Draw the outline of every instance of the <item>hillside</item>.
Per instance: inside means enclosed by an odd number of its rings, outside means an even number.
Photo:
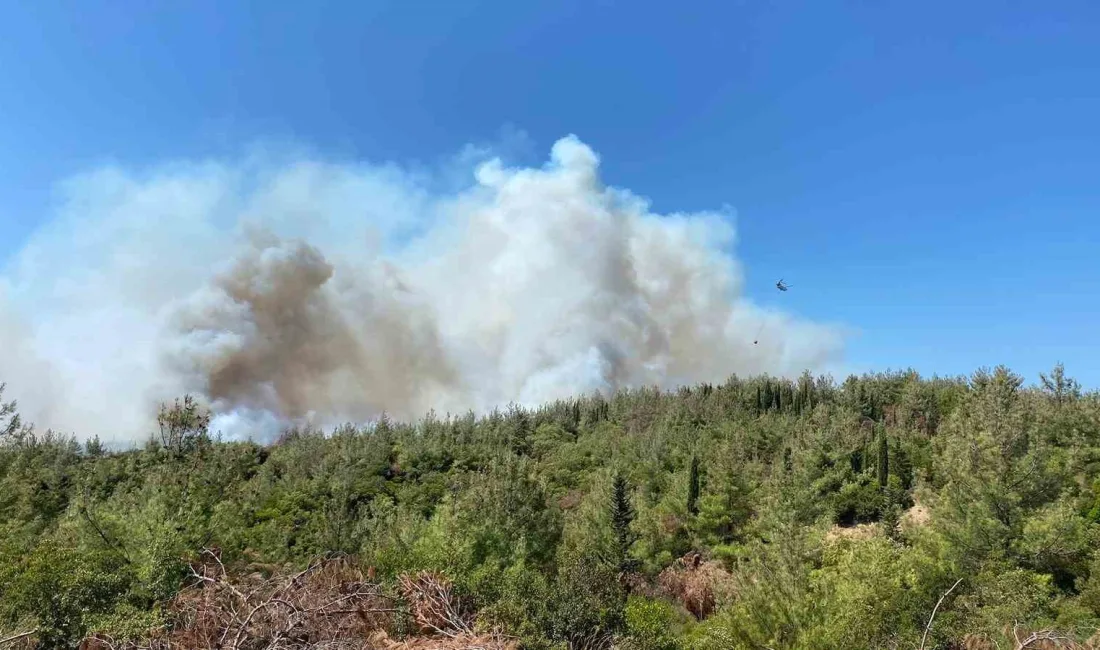
[[[392,648],[470,647],[695,649],[754,648],[950,648],[1099,647],[1100,607],[1100,393],[1084,392],[1057,367],[1033,387],[1004,367],[954,379],[926,379],[904,372],[852,377],[842,383],[806,375],[794,382],[759,376],[667,392],[636,390],[545,405],[534,412],[513,408],[481,418],[428,416],[413,424],[382,421],[370,428],[287,432],[271,446],[221,441],[208,433],[209,417],[189,399],[164,407],[158,430],[143,447],[110,453],[102,445],[31,430],[10,403],[0,413],[0,647],[83,647]]]

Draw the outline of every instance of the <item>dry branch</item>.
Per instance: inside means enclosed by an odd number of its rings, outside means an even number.
[[[939,608],[948,595],[964,580],[961,577],[955,584],[943,594],[937,602],[931,614],[923,634],[921,643],[920,650],[924,650],[929,633],[936,614]]]
[[[0,640],[0,647],[14,644],[19,641],[24,639],[28,639],[34,635],[38,630],[32,630],[20,633],[1,639]]]
[[[1019,630],[1021,626],[1018,623],[1013,626],[1013,637],[1016,642],[1015,650],[1024,650],[1031,647],[1040,645],[1045,648],[1055,648],[1062,647],[1065,642],[1069,642],[1075,646],[1070,638],[1050,630],[1035,631],[1026,637],[1021,639]]]

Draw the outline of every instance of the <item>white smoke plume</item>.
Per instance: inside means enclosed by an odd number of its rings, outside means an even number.
[[[57,215],[16,254],[0,279],[0,377],[26,417],[42,427],[117,442],[147,437],[157,403],[189,392],[203,396],[216,412],[215,425],[227,435],[266,438],[287,422],[304,419],[324,424],[367,420],[384,412],[408,420],[427,412],[481,411],[512,402],[526,404],[619,387],[723,380],[732,373],[789,375],[821,368],[840,353],[843,338],[836,328],[761,310],[742,297],[742,271],[731,253],[735,235],[728,214],[652,214],[643,198],[601,184],[596,153],[571,135],[554,144],[549,162],[541,168],[509,168],[496,159],[476,165],[469,186],[453,192],[432,191],[433,179],[391,166],[326,163],[310,158],[273,162],[257,155],[238,163],[177,164],[141,174],[110,167],[64,183]]]

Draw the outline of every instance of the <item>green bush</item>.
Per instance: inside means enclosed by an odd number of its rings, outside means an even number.
[[[3,619],[11,623],[28,619],[35,620],[40,649],[72,648],[90,631],[96,621],[105,622],[122,604],[132,583],[132,577],[123,559],[113,552],[82,552],[45,539],[22,560],[4,587],[0,611]]]
[[[627,602],[624,614],[625,620],[625,632],[633,647],[639,650],[676,650],[682,647],[679,640],[682,634],[682,621],[675,608],[665,602],[632,595]]]

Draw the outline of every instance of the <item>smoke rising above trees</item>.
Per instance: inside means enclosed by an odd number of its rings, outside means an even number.
[[[26,419],[43,426],[117,442],[145,437],[154,427],[157,405],[188,392],[200,396],[215,413],[212,427],[230,436],[268,436],[287,423],[306,420],[323,425],[372,419],[384,412],[410,419],[427,412],[483,411],[512,402],[528,405],[598,390],[722,380],[733,373],[792,375],[835,361],[843,343],[839,329],[760,309],[744,297],[742,269],[733,254],[733,221],[724,213],[655,215],[642,197],[601,183],[597,154],[571,135],[555,143],[546,165],[515,169],[494,158],[474,165],[469,186],[453,192],[435,192],[433,179],[390,165],[331,163],[308,157],[259,154],[234,162],[177,163],[148,170],[105,168],[69,180],[60,187],[57,215],[28,241],[0,277],[0,371]],[[754,335],[763,326],[767,334],[754,346]]]

